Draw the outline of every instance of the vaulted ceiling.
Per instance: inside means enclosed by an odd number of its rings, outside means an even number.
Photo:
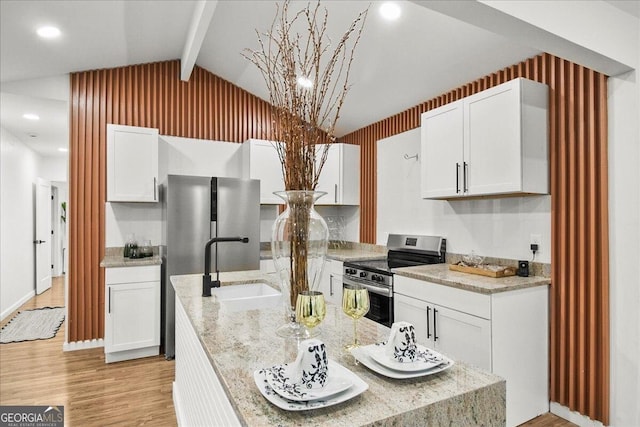
[[[3,127],[44,155],[57,155],[57,147],[67,146],[68,72],[174,59],[190,53],[198,65],[267,100],[266,88],[256,68],[240,54],[246,49],[258,48],[256,30],[268,30],[276,11],[275,1],[56,1],[3,0],[0,4],[0,44],[1,118]],[[369,5],[369,14],[352,69],[351,87],[338,128],[339,136],[403,110],[476,78],[539,53],[536,49],[464,22],[409,1],[397,1],[402,13],[396,21],[385,21],[378,12],[380,2],[348,1],[323,1],[329,16],[329,33],[335,39],[345,30],[358,13]],[[41,40],[34,31],[42,25],[56,25],[63,34],[56,40]],[[185,48],[194,32],[202,32],[201,44],[190,50]],[[33,112],[41,116],[38,122],[22,119],[22,113]],[[307,1],[293,1],[290,10],[299,10]]]

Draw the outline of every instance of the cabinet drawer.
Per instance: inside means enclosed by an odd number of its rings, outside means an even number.
[[[328,259],[330,260],[327,260],[327,264],[325,267],[329,272],[330,274],[334,275],[338,275],[342,276],[343,272],[343,263],[342,261],[332,260]]]
[[[404,295],[426,301],[486,319],[491,319],[491,296],[454,288],[434,283],[396,275],[394,277],[394,293],[398,293]]]
[[[149,266],[123,267],[106,268],[105,277],[106,284],[111,284],[128,283],[141,282],[160,281],[161,276],[160,267],[159,265],[153,265]]]

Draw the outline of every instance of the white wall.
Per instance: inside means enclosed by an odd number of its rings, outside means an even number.
[[[39,156],[38,171],[39,176],[50,181],[63,182],[68,182],[68,157],[66,156],[47,157]]]
[[[34,294],[34,268],[35,258],[33,241],[34,237],[34,183],[37,177],[39,157],[35,152],[22,143],[13,135],[4,129],[0,127],[0,155],[1,159],[0,194],[1,225],[0,236],[0,318],[4,318]]]
[[[611,78],[608,83],[609,133],[609,191],[610,267],[611,377],[611,426],[640,426],[640,332],[640,283],[640,184],[639,166],[640,162],[640,83],[638,70]]]
[[[475,200],[442,201],[422,199],[420,195],[420,160],[404,160],[404,154],[413,155],[420,152],[420,128],[378,141],[377,174],[378,195],[377,200],[377,243],[385,245],[388,233],[400,233],[442,235],[447,238],[447,252],[463,254],[473,251],[479,255],[513,259],[531,259],[532,255],[529,247],[531,234],[541,234],[541,245],[536,257],[537,261],[550,263],[550,196],[534,196]]]

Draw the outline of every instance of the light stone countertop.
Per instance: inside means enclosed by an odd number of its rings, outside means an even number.
[[[288,412],[273,406],[262,396],[254,382],[253,373],[258,369],[289,362],[295,359],[297,344],[295,340],[287,340],[277,337],[274,331],[285,322],[284,307],[236,312],[229,311],[213,297],[201,298],[201,275],[171,276],[179,303],[183,305],[193,327],[242,424],[250,426],[282,425],[333,426],[380,425],[449,425],[453,421],[458,425],[505,425],[505,382],[499,377],[460,362],[448,370],[434,375],[408,380],[396,380],[381,376],[356,363],[352,356],[343,352],[341,347],[353,339],[353,321],[343,314],[340,307],[328,304],[326,317],[321,326],[323,331],[319,338],[326,343],[329,357],[355,373],[369,385],[369,389],[362,394],[346,402],[327,408],[298,412]],[[266,282],[277,288],[276,275],[252,271],[219,274],[223,285],[235,283]],[[364,318],[357,323],[360,342],[365,345],[384,340],[390,332],[388,328]]]
[[[494,278],[455,271],[449,269],[449,264],[434,264],[417,266],[398,268],[392,270],[396,276],[402,276],[444,285],[465,290],[486,294],[490,294],[509,291],[538,286],[548,286],[551,282],[549,278],[537,276],[524,277],[514,276],[499,278]]]
[[[139,266],[158,265],[162,265],[162,259],[157,255],[153,255],[152,257],[138,258],[132,259],[124,257],[120,255],[106,255],[100,263],[100,267],[110,268],[117,267],[134,267]]]

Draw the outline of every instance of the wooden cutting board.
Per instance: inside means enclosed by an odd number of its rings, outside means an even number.
[[[483,268],[465,266],[453,264],[450,264],[449,267],[450,270],[462,272],[464,273],[480,275],[489,277],[498,278],[512,276],[516,275],[516,267],[503,267],[502,269],[495,271]]]

